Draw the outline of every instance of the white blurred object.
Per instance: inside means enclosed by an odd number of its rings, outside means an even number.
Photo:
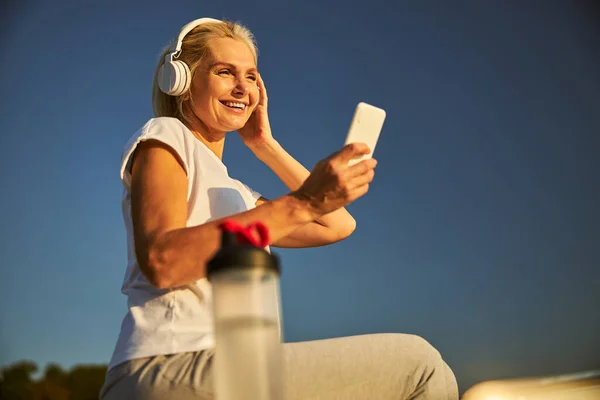
[[[533,378],[524,378],[481,382],[473,386],[463,395],[462,400],[585,400],[600,400],[600,370],[572,374]]]

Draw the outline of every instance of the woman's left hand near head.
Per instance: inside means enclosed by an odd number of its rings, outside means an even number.
[[[260,150],[261,147],[269,144],[273,139],[270,126],[267,109],[268,99],[267,92],[262,78],[259,73],[257,76],[257,83],[259,91],[259,101],[254,111],[244,126],[237,131],[239,133],[245,145],[249,147],[252,151]]]

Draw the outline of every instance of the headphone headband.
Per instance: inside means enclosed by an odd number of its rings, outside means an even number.
[[[188,33],[196,27],[202,24],[207,23],[221,22],[223,21],[211,18],[201,18],[190,22],[181,28],[181,30],[178,36],[174,47],[172,47],[172,51],[175,53],[180,51],[182,44],[183,40]]]

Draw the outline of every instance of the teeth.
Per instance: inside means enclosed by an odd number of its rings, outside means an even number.
[[[229,107],[243,109],[241,110],[245,109],[246,105],[242,103],[229,102],[225,102],[224,104]]]

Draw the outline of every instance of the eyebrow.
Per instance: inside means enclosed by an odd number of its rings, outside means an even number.
[[[233,64],[221,61],[216,61],[210,65],[210,69],[211,69],[219,65],[227,66],[233,69],[239,69]],[[248,69],[248,72],[258,72],[257,68],[256,67],[252,67]]]

